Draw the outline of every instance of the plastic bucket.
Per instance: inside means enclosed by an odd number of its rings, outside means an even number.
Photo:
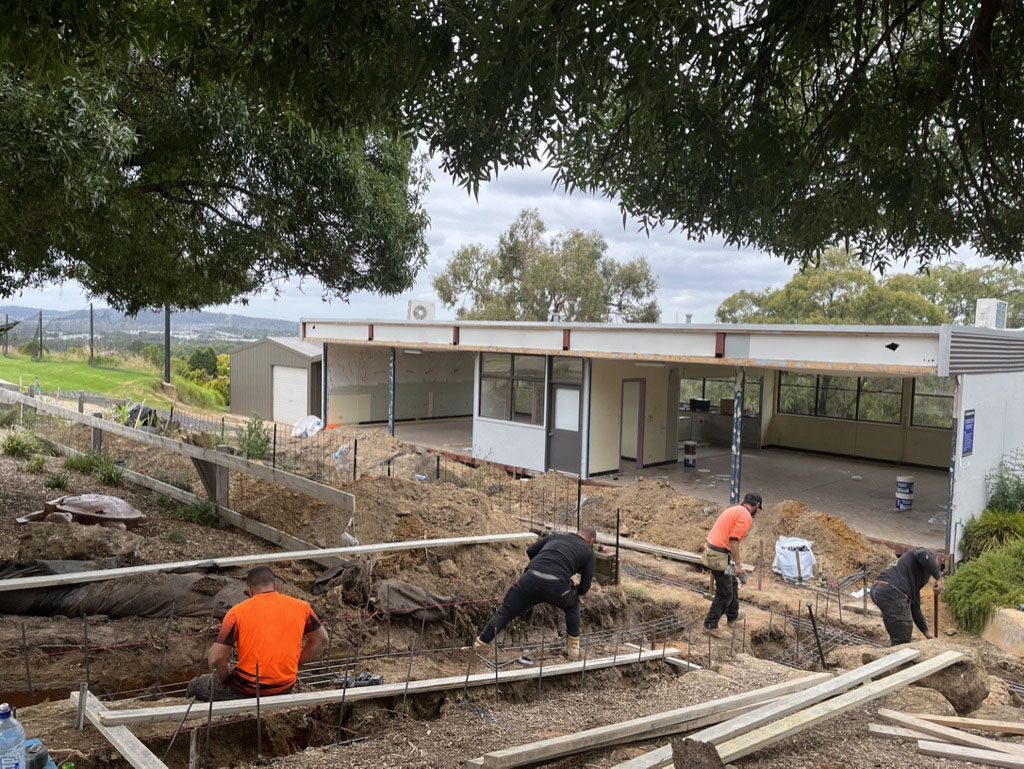
[[[697,441],[688,440],[683,442],[684,468],[696,468]]]
[[[914,476],[897,476],[896,481],[895,507],[897,511],[906,511],[912,509],[914,493]]]

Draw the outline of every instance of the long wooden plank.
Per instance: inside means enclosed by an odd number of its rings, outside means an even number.
[[[933,741],[921,740],[918,744],[918,752],[923,755],[979,764],[987,766],[1002,767],[1006,769],[1024,769],[1024,758],[1000,752],[972,748]]]
[[[756,728],[803,709],[857,686],[884,673],[911,662],[921,655],[917,649],[906,648],[813,686],[781,702],[764,706],[734,719],[691,735],[692,739],[717,745],[751,731]]]
[[[995,734],[1018,735],[1024,735],[1024,723],[939,715],[912,713],[912,715],[923,720],[949,727],[963,729],[986,732]]]
[[[142,443],[242,472],[290,489],[329,504],[337,505],[344,510],[350,512],[355,512],[355,497],[351,494],[303,477],[239,457],[186,443],[107,420],[100,419],[20,394],[0,390],[0,402],[23,403],[43,413],[49,413],[67,420],[92,427]]]
[[[0,592],[30,588],[45,587],[103,581],[141,574],[170,570],[205,568],[225,568],[234,566],[300,560],[310,560],[335,555],[347,557],[412,550],[459,546],[516,542],[535,539],[535,535],[528,532],[518,533],[404,541],[355,546],[235,556],[143,565],[137,566],[63,574],[15,578],[0,580]]]
[[[868,726],[869,735],[883,739],[915,742],[921,740],[931,740],[932,738],[925,734],[914,730],[902,727],[890,725],[873,723]]]
[[[964,655],[958,652],[949,651],[884,678],[867,684],[766,725],[717,746],[718,753],[723,763],[729,763],[789,737],[814,725],[890,693],[937,672],[963,659]]]
[[[887,709],[879,709],[878,717],[887,722],[912,729],[943,741],[974,748],[1011,754],[1024,757],[1024,746],[996,740],[976,735],[957,729],[930,722],[915,716]]]
[[[109,712],[105,706],[93,695],[87,692],[85,715],[87,719],[128,763],[136,769],[167,769],[166,765],[161,761],[126,727],[122,726],[111,727],[104,724],[101,719],[103,714]],[[79,692],[71,692],[71,699],[77,710]]]
[[[756,690],[630,720],[488,753],[482,756],[485,767],[499,767],[504,769],[556,758],[623,741],[654,738],[652,731],[672,727],[680,727],[676,731],[686,731],[682,724],[693,724],[697,721],[743,707],[759,704],[782,695],[791,694],[831,676],[826,673],[809,676]]]
[[[548,665],[543,668],[528,668],[455,676],[349,689],[340,689],[263,697],[260,701],[260,712],[308,707],[341,701],[352,702],[444,690],[491,685],[514,681],[528,680],[579,673],[584,667],[588,671],[661,659],[663,656],[680,654],[678,649],[670,647],[668,649]],[[190,718],[206,718],[209,711],[218,716],[255,712],[257,703],[255,698],[214,702],[212,707],[194,708],[190,711],[186,704],[110,711],[101,717],[106,725],[119,725],[179,720],[188,712]]]

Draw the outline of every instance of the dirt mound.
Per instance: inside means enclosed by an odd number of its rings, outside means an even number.
[[[21,532],[17,556],[19,560],[87,560],[99,557],[122,556],[130,559],[135,557],[143,540],[139,535],[104,527],[42,522],[28,523]]]

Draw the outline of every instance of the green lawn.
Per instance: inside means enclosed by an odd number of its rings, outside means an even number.
[[[30,357],[17,355],[0,355],[0,379],[15,383],[21,382],[26,388],[38,377],[43,391],[49,393],[59,389],[63,391],[82,391],[119,398],[154,401],[167,401],[158,392],[160,375],[152,370],[113,367],[106,365],[89,366],[88,362],[45,357],[42,361],[33,361]]]

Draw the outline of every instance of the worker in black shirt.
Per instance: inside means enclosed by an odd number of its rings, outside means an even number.
[[[936,579],[935,592],[941,592],[945,588],[935,551],[922,547],[905,552],[894,565],[883,571],[871,590],[872,600],[881,611],[885,627],[890,637],[892,646],[909,643],[912,635],[912,626],[916,625],[925,638],[931,638],[921,608],[920,591],[928,582],[929,578]]]
[[[581,619],[579,597],[585,595],[591,587],[595,566],[594,544],[598,538],[594,527],[584,527],[575,533],[557,533],[540,538],[526,550],[531,561],[517,582],[506,593],[502,605],[486,625],[474,644],[476,650],[486,649],[494,642],[496,635],[512,621],[540,603],[547,603],[562,609],[565,613],[567,629],[566,655],[570,659],[578,659],[580,652]],[[581,576],[578,587],[573,585],[571,578],[577,573]]]

